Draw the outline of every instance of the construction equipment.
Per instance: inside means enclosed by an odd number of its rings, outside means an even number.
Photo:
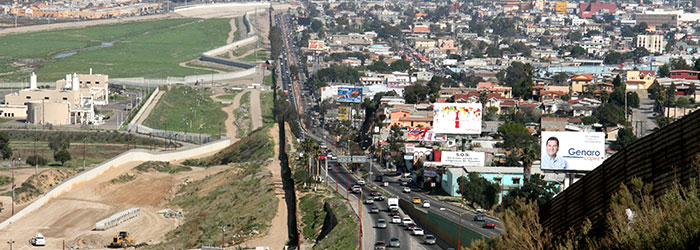
[[[113,238],[113,241],[107,246],[110,248],[122,248],[131,247],[135,245],[135,239],[129,237],[128,233],[124,231],[121,231],[117,236]]]

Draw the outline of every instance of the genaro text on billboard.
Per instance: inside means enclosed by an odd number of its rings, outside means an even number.
[[[605,159],[605,135],[601,132],[553,132],[543,131],[541,143],[541,168],[552,170],[567,170],[590,171],[594,169],[602,163]]]
[[[362,101],[362,88],[358,88],[340,87],[339,89],[338,87],[338,92],[337,101],[340,102],[354,102],[358,103]]]
[[[441,154],[441,162],[443,165],[447,165],[463,167],[481,167],[485,165],[485,152],[463,151],[442,151]]]
[[[434,113],[433,122],[433,132],[440,134],[480,134],[482,126],[482,105],[479,103],[435,103],[433,109]]]

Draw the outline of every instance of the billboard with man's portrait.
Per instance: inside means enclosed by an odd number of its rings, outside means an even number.
[[[601,164],[605,159],[605,134],[601,132],[559,132],[543,131],[541,141],[541,168],[544,170],[566,170],[591,171]]]

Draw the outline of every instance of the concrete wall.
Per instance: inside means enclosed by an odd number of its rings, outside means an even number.
[[[153,101],[153,100],[158,93],[160,88],[156,88],[149,97],[143,105],[142,105],[137,113],[128,124],[127,126],[127,130],[130,131],[132,130],[135,124],[140,118],[144,113],[147,108]]]
[[[202,55],[207,56],[214,56],[222,54],[234,49],[253,43],[257,41],[259,37],[255,36],[253,36],[240,40],[236,41],[214,49],[202,53]]]
[[[116,156],[65,181],[49,191],[13,216],[0,223],[0,230],[17,221],[21,218],[33,212],[62,194],[70,191],[75,187],[83,183],[91,181],[109,171],[113,169],[118,168],[129,162],[136,161],[163,161],[182,160],[194,157],[200,155],[219,151],[230,145],[230,139],[227,138],[197,147],[174,151],[160,152],[154,152],[142,149],[133,149]]]
[[[224,65],[242,68],[247,69],[256,67],[254,66],[256,65],[245,62],[239,61],[238,61],[221,57],[209,56],[203,54],[203,55],[199,56],[201,61],[206,61]]]

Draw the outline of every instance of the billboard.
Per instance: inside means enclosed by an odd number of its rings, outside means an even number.
[[[482,125],[482,105],[479,103],[435,103],[433,107],[434,114],[433,121],[433,132],[439,134],[480,134]]]
[[[338,90],[337,101],[340,102],[354,102],[358,103],[362,101],[362,88],[348,87],[339,87]]]
[[[324,41],[320,40],[308,40],[308,45],[309,50],[326,50],[325,43]]]
[[[567,1],[557,1],[559,2],[555,2],[555,13],[558,14],[566,14],[567,8]]]
[[[340,106],[339,108],[338,106],[338,120],[349,120],[350,118],[350,108],[344,106]]]
[[[407,130],[407,141],[445,141],[447,140],[446,136],[442,135],[435,135],[431,128],[415,127],[409,127]]]
[[[449,165],[463,167],[483,167],[485,164],[485,152],[463,151],[441,151],[441,161],[443,165]]]
[[[605,134],[601,132],[561,132],[543,131],[541,142],[541,169],[592,171],[605,160]]]

